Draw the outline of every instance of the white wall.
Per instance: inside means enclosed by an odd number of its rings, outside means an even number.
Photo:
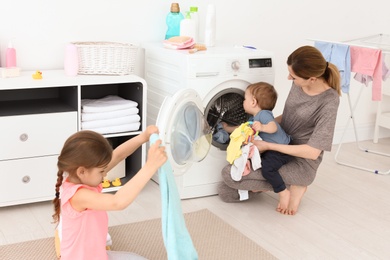
[[[274,112],[280,114],[291,83],[287,79],[286,58],[293,50],[302,45],[314,45],[309,39],[318,39],[336,41],[341,41],[383,33],[390,34],[390,11],[387,0],[373,0],[369,1],[353,0],[330,0],[326,1],[312,0],[276,0],[272,1],[258,0],[194,0],[190,1],[179,1],[182,11],[187,11],[192,4],[198,6],[201,23],[201,37],[203,30],[207,3],[214,3],[217,8],[217,44],[246,44],[273,52],[276,75],[275,84],[280,96]],[[64,44],[73,41],[115,41],[139,44],[146,42],[163,40],[166,28],[165,19],[172,1],[164,0],[49,0],[13,0],[2,2],[0,10],[0,56],[1,66],[5,65],[4,53],[9,39],[13,39],[14,46],[17,50],[17,58],[18,66],[25,70],[63,69]],[[371,88],[364,88],[362,96],[356,110],[357,127],[360,139],[372,139],[376,105],[371,99]],[[345,94],[341,100],[335,135],[335,143],[337,143],[345,126],[350,113]],[[353,103],[356,98],[360,85],[352,79],[351,96]],[[142,56],[138,60],[137,74],[143,77]],[[349,127],[345,140],[354,141],[353,129]],[[390,130],[381,129],[381,136],[390,136]]]

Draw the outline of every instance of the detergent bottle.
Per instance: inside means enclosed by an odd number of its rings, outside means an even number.
[[[181,20],[180,25],[180,36],[188,36],[193,38],[196,43],[198,39],[196,32],[196,24],[195,20],[193,20],[191,16],[191,12],[186,12],[186,14],[185,19]]]
[[[180,8],[178,3],[173,3],[172,2],[170,11],[168,14],[166,18],[167,30],[165,37],[165,39],[168,39],[175,36],[180,36],[180,23],[184,18],[183,14],[180,12]]]
[[[198,7],[196,6],[191,6],[190,9],[191,15],[191,19],[194,20],[195,24],[196,30],[195,34],[196,36],[195,42],[199,42],[200,41],[199,36],[199,20]]]
[[[12,41],[9,41],[8,47],[6,51],[6,67],[8,68],[12,67],[16,67],[16,51],[14,47],[13,46]]]

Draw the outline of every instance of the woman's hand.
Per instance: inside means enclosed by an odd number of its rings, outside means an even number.
[[[252,143],[256,146],[260,153],[264,152],[268,150],[269,150],[268,142],[266,142],[262,140],[253,140]]]

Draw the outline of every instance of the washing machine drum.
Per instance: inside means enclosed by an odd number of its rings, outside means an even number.
[[[190,102],[180,109],[174,120],[173,129],[171,133],[171,149],[173,158],[177,164],[182,165],[192,162],[198,162],[204,159],[208,153],[209,149],[210,149],[212,136],[211,135],[210,127],[200,110],[194,103]]]
[[[243,107],[244,96],[240,93],[228,92],[230,93],[221,93],[214,98],[211,102],[207,111],[207,121],[212,128],[213,136],[212,144],[217,147],[221,149],[226,150],[230,140],[229,135],[225,132],[220,124],[222,121],[232,126],[238,126],[245,122],[247,122],[250,116],[250,115],[246,113]]]
[[[208,121],[215,129],[215,125],[221,121],[223,121],[231,125],[237,126],[243,123],[247,120],[249,116],[244,110],[243,105],[244,97],[237,93],[228,93],[220,96],[212,103],[208,116]]]

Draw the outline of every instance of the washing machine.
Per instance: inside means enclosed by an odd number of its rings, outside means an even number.
[[[149,43],[144,45],[145,53],[145,79],[147,83],[147,125],[155,124],[159,127],[161,139],[166,148],[181,199],[193,198],[217,194],[217,186],[222,181],[221,171],[227,164],[226,151],[229,141],[226,137],[226,132],[221,131],[221,122],[225,122],[231,125],[238,125],[247,121],[249,116],[245,112],[242,106],[245,90],[249,84],[262,81],[274,84],[274,69],[272,65],[273,54],[264,50],[231,46],[214,47],[191,54],[186,50],[175,50],[164,48],[161,43]],[[158,183],[158,174],[151,179]]]

